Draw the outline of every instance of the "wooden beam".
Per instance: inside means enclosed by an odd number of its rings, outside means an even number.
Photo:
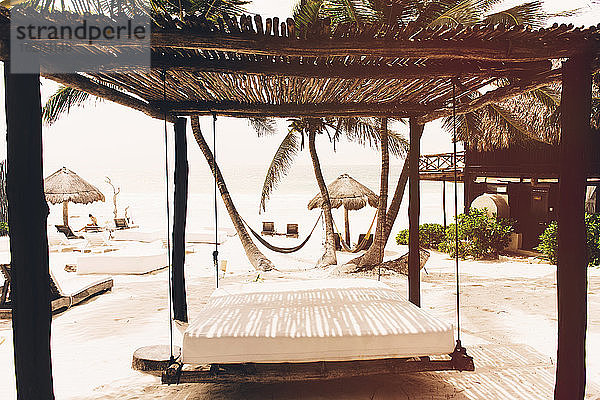
[[[187,151],[186,128],[187,119],[183,118],[177,118],[174,128],[175,132],[175,172],[174,172],[175,184],[173,222],[172,276],[172,297],[173,303],[174,319],[179,321],[188,322],[184,266],[185,264],[185,231],[187,215],[188,185],[188,170]]]
[[[419,180],[420,139],[425,125],[417,123],[414,118],[411,118],[409,123],[410,127],[410,147],[408,155],[409,159],[409,252],[408,272],[409,301],[420,307],[420,257],[419,234],[420,197]]]
[[[11,284],[12,318],[17,399],[54,399],[50,350],[51,304],[47,233],[47,217],[49,210],[44,196],[43,177],[41,104],[39,74],[12,74],[9,63],[5,63],[4,69],[5,85],[5,100],[7,127],[7,190],[9,210],[9,220],[12,280]]]
[[[549,43],[538,41],[516,43],[509,40],[465,40],[461,41],[449,40],[392,40],[370,39],[366,40],[328,39],[317,41],[302,40],[264,36],[234,35],[210,35],[191,32],[171,31],[152,31],[151,46],[156,47],[208,50],[267,56],[302,57],[362,56],[383,57],[445,59],[462,59],[517,62],[522,61],[538,61],[568,57],[597,49],[597,44],[582,40],[574,43],[566,40]]]
[[[169,55],[153,54],[151,58],[151,68],[161,70],[175,70],[191,72],[207,72],[309,78],[373,79],[417,79],[425,77],[432,78],[444,78],[478,76],[511,77],[529,75],[546,71],[552,68],[550,61],[519,62],[447,60],[443,62],[425,62],[420,64],[394,65],[345,65],[341,63],[314,64],[305,60],[303,63],[291,60],[287,61],[242,61],[233,59],[223,60],[215,60],[204,57],[177,57]],[[111,69],[117,71],[124,66],[115,65]]]
[[[314,118],[336,116],[395,117],[399,118],[423,114],[432,109],[422,105],[410,103],[312,103],[305,104],[295,103],[276,104],[254,103],[244,103],[231,101],[215,102],[193,102],[151,102],[150,107],[160,109],[164,109],[175,115],[209,115],[214,113],[222,116],[243,117],[279,117],[283,118],[302,117],[310,117]]]
[[[591,135],[590,121],[591,107],[591,60],[585,57],[571,59],[563,64],[563,79],[561,105],[561,128],[558,219],[558,255],[557,278],[558,304],[558,342],[555,399],[583,399],[585,395],[586,377],[585,350],[587,319],[587,262],[586,229],[584,219],[584,210],[586,186],[586,145]]]
[[[65,74],[49,73],[47,72],[42,74],[46,78],[67,86],[83,91],[90,94],[142,112],[153,118],[164,120],[165,116],[164,112],[159,109],[153,107],[144,101],[99,83],[87,77],[80,74]],[[177,118],[167,112],[166,119],[170,122],[175,122]]]

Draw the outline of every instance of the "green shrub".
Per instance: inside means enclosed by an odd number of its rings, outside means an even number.
[[[586,240],[588,252],[588,266],[595,266],[600,265],[600,214],[585,214],[586,236]],[[556,221],[552,221],[540,237],[540,243],[535,249],[539,251],[552,263],[556,265],[557,264],[558,250],[558,226]]]
[[[445,240],[445,234],[443,226],[439,224],[423,224],[419,226],[419,243],[421,247],[431,249],[436,249],[440,246],[438,245]],[[402,245],[408,245],[409,233],[407,229],[401,231],[397,234],[396,239],[397,244]]]
[[[470,209],[468,214],[460,214],[457,218],[458,223],[459,257],[464,258],[468,256],[478,259],[497,259],[499,254],[509,243],[510,236],[514,229],[512,222],[504,219],[500,219],[495,216],[488,217],[487,210]],[[446,231],[446,239],[439,246],[439,250],[448,253],[452,256],[455,256],[456,246],[455,236],[456,228],[456,223],[450,225]]]
[[[8,235],[9,228],[7,222],[0,222],[0,236],[4,236]]]

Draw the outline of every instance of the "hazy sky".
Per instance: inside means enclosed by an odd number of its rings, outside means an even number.
[[[104,165],[113,168],[140,168],[156,169],[162,166],[155,161],[163,159],[164,143],[163,122],[148,117],[143,114],[109,102],[100,102],[82,109],[76,109],[53,126],[44,128],[44,159],[46,175],[65,165],[75,170],[97,168]],[[258,139],[244,119],[218,118],[218,156],[221,163],[238,164],[268,164],[280,141],[287,125],[285,120],[279,121],[280,135]],[[364,150],[355,144],[339,143],[336,154],[325,137],[318,140],[318,150],[323,163],[334,164],[360,163],[365,164],[379,164],[379,155],[376,151]],[[580,16],[569,20],[578,25],[591,25],[600,22],[600,2],[581,0],[547,0],[544,5],[548,11],[584,7]],[[450,137],[440,129],[439,122],[427,124],[422,144],[422,153],[450,151]],[[256,0],[248,7],[251,12],[259,12],[265,16],[290,16],[294,2],[285,0]],[[196,145],[190,147],[190,163],[205,163]],[[43,100],[56,89],[55,83],[44,80],[42,87]],[[0,95],[0,129],[5,129],[4,104],[4,93]],[[209,118],[202,118],[202,125],[205,133],[211,136]],[[298,163],[309,164],[310,158],[304,150],[298,159]],[[407,126],[400,125],[395,128],[407,134]],[[5,155],[5,142],[0,147],[0,156]],[[503,5],[510,6],[523,2],[507,1]],[[187,140],[194,141],[190,133]],[[170,135],[173,129],[169,125]]]

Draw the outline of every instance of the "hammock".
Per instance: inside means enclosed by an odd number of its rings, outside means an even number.
[[[307,243],[314,231],[318,223],[321,218],[322,214],[320,214],[308,236],[304,239],[302,243],[294,247],[278,247],[271,244],[265,240],[262,236],[252,229],[252,228],[242,217],[242,220],[247,227],[255,238],[262,244],[270,250],[281,253],[292,253],[297,251],[301,249]]]
[[[372,228],[377,216],[377,212],[376,212],[368,230],[368,231],[360,242],[356,246],[353,250],[345,241],[344,241],[339,233],[340,231],[335,223],[335,220],[333,220],[334,225],[337,232],[338,232],[338,236],[340,240],[340,243],[344,251],[352,253],[356,253],[365,249],[366,246],[371,235]]]

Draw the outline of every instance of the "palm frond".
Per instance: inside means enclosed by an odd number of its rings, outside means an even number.
[[[292,128],[284,138],[277,150],[271,162],[266,175],[261,194],[259,212],[266,211],[266,204],[273,190],[287,174],[292,164],[299,149],[299,140],[297,131]]]
[[[63,115],[68,113],[72,107],[81,107],[91,101],[99,101],[101,99],[79,90],[64,86],[61,86],[47,101],[42,110],[42,118],[44,122],[49,125],[54,123]]]
[[[276,134],[276,128],[274,119],[270,118],[249,118],[248,121],[249,125],[253,128],[259,137]]]
[[[331,18],[332,26],[334,27],[340,24],[350,23],[354,23],[361,25],[371,24],[380,19],[380,13],[376,10],[375,10],[369,0],[324,0],[319,10],[319,16],[322,18]]]
[[[523,25],[527,25],[533,28],[540,28],[544,26],[550,16],[543,9],[541,0],[535,0],[530,2],[526,3],[504,10],[490,14],[485,17],[483,22],[489,24],[503,24],[507,26]]]
[[[296,25],[296,29],[300,37],[304,36],[316,29],[319,18],[319,10],[324,0],[305,0],[297,3],[293,12],[293,17]]]
[[[476,148],[481,147],[480,142],[484,140],[484,133],[481,128],[482,126],[482,117],[480,112],[477,110],[473,112],[456,116],[456,135],[457,141],[467,142],[470,147]],[[454,133],[454,121],[452,117],[443,118],[442,124],[442,128],[452,136]]]
[[[455,26],[460,24],[465,25],[472,25],[481,21],[482,16],[490,7],[499,2],[499,0],[463,0],[459,1],[453,0],[441,0],[427,3],[421,12],[417,20],[418,25],[429,28],[442,25],[448,25]]]
[[[481,109],[482,115],[482,122],[485,142],[489,148],[506,148],[512,143],[525,144],[537,139],[528,129],[521,119],[510,110],[499,104],[491,104]]]
[[[374,118],[339,118],[337,121],[336,130],[339,134],[338,138],[343,135],[348,141],[357,143],[364,147],[370,147],[379,150],[381,141],[381,134],[378,120]],[[408,141],[399,133],[388,128],[388,146],[390,154],[397,156],[404,156],[408,150]]]

